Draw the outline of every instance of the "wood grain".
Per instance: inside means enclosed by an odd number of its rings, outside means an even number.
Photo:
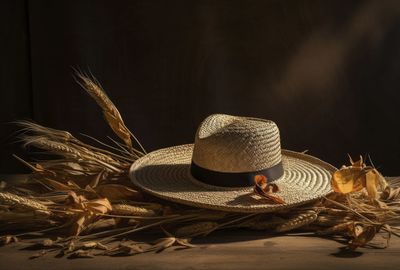
[[[167,250],[158,254],[150,253],[127,257],[97,257],[93,259],[78,259],[56,258],[47,256],[31,260],[27,259],[38,251],[21,250],[25,244],[10,245],[0,249],[0,269],[41,269],[94,269],[98,270],[105,269],[147,269],[152,270],[165,269],[270,269],[345,269],[351,266],[353,270],[360,269],[397,269],[399,263],[400,243],[399,239],[393,239],[391,247],[387,249],[374,249],[366,248],[350,253],[344,252],[340,249],[344,245],[332,240],[302,236],[280,236],[270,238],[263,233],[240,230],[216,233],[202,240],[196,248],[180,250]]]

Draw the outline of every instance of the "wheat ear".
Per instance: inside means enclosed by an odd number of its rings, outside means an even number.
[[[112,206],[112,210],[111,214],[115,215],[130,216],[155,216],[156,214],[154,210],[146,208],[147,207],[136,206],[125,204],[113,204]]]
[[[278,225],[275,229],[276,232],[287,232],[301,227],[310,224],[316,220],[318,216],[317,212],[313,210],[307,210],[309,211],[301,212],[299,213],[280,225]]]
[[[20,196],[7,192],[0,192],[0,203],[3,204],[10,206],[18,210],[48,210],[47,206],[35,200]]]
[[[136,139],[126,126],[117,108],[109,98],[101,86],[94,78],[92,79],[88,76],[80,72],[76,71],[76,80],[79,85],[91,96],[102,109],[104,117],[111,128],[120,139],[122,139],[128,148],[130,150],[139,154],[144,155],[140,151],[134,150],[132,142],[132,137]],[[144,149],[137,140],[136,141],[145,153]]]

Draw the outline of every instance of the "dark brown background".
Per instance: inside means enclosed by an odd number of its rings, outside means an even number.
[[[111,134],[94,102],[71,79],[71,66],[91,71],[101,82],[122,113],[127,124],[148,150],[172,145],[192,142],[196,127],[206,115],[217,112],[273,119],[280,127],[283,147],[300,151],[308,148],[311,153],[339,166],[347,161],[346,153],[371,155],[375,164],[387,175],[398,175],[400,160],[399,114],[400,106],[400,1],[151,1],[99,1],[7,0],[0,3],[0,137],[1,143],[0,172],[18,172],[23,169],[10,155],[14,152],[21,154],[19,146],[12,144],[14,127],[7,122],[19,119],[30,119],[51,127],[89,134],[101,139]]]

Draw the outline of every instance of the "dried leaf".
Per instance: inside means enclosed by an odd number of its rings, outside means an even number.
[[[124,185],[114,184],[108,184],[106,185],[96,186],[95,190],[100,196],[108,198],[110,200],[139,200],[139,201],[143,199],[141,193]]]
[[[107,198],[100,198],[102,199],[97,199],[89,201],[83,204],[86,206],[85,209],[92,212],[96,214],[104,214],[112,210],[112,208],[111,204]]]
[[[105,230],[113,228],[117,225],[116,219],[114,218],[101,218],[103,219],[95,220],[94,222],[87,225],[85,231],[87,233],[91,233],[89,232],[96,231]]]
[[[285,204],[285,202],[282,198],[272,193],[279,192],[279,187],[274,183],[267,183],[267,179],[268,178],[263,175],[256,175],[254,178],[255,185],[253,190],[254,192],[255,193],[261,197],[266,201],[272,204]]]
[[[332,187],[334,191],[340,193],[345,194],[354,192],[362,190],[364,186],[363,182],[365,181],[365,176],[362,172],[362,169],[358,167],[345,167],[333,173],[331,181]]]
[[[112,210],[112,208],[111,204],[107,198],[103,198],[91,200],[87,200],[84,196],[80,195],[79,196],[74,192],[70,192],[67,199],[66,204],[70,206],[68,209],[73,211],[74,210],[80,210],[92,212],[94,214],[104,214]]]
[[[71,235],[77,236],[78,235],[86,228],[86,224],[91,223],[94,217],[92,216],[87,216],[87,214],[82,214],[76,218],[71,227]]]
[[[331,183],[333,190],[338,193],[345,194],[359,191],[366,187],[369,198],[374,199],[378,199],[378,186],[382,191],[387,187],[387,183],[384,177],[374,168],[365,165],[361,156],[359,161],[354,162],[349,155],[351,166],[348,167],[344,166],[339,170],[333,173]]]
[[[97,242],[96,248],[98,249],[105,250],[109,250],[109,247],[99,242]]]
[[[71,234],[76,236],[80,234],[84,229],[96,219],[98,215],[105,214],[112,210],[112,206],[107,198],[96,199],[88,201],[83,195],[77,196],[75,192],[70,192],[70,193],[66,202],[68,206],[67,210],[76,213],[75,219],[72,225],[71,230]]]
[[[359,233],[355,235],[354,239],[351,242],[350,240],[349,247],[350,249],[354,250],[359,247],[363,247],[364,246],[373,239],[378,231],[376,227],[377,226],[367,226],[361,229]]]
[[[160,252],[167,248],[168,248],[174,245],[176,241],[176,238],[174,237],[168,237],[166,238],[162,238],[157,241],[153,246],[154,247],[150,248],[156,252]]]
[[[263,189],[266,186],[267,182],[267,177],[263,175],[256,175],[255,174],[254,179],[255,184],[261,186]]]
[[[105,245],[99,242],[98,242],[90,241],[92,242],[87,242],[83,243],[82,248],[87,249],[96,249],[105,250],[109,250],[109,248]]]
[[[90,251],[86,250],[85,250],[80,249],[75,251],[67,258],[94,258],[94,256]]]

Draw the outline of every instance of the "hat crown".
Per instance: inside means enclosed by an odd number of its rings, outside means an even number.
[[[278,127],[273,121],[255,118],[233,116],[224,114],[214,114],[206,118],[200,125],[196,133],[192,159],[195,164],[209,170],[220,172],[247,172],[258,171],[273,167],[281,162],[281,154],[280,135]]]

